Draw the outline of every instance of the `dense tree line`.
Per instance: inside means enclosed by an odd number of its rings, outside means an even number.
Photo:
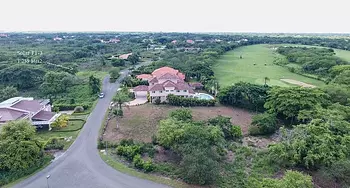
[[[344,65],[349,63],[336,56],[335,55],[334,49],[320,48],[295,47],[278,47],[277,52],[285,56],[289,63],[295,63],[301,66],[301,71],[308,73],[316,74],[320,75],[324,77],[328,77],[329,71],[331,68],[337,65]]]

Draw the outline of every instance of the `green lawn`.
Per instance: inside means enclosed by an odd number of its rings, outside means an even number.
[[[71,140],[65,143],[64,149],[68,149],[71,144],[72,144],[79,134],[80,130],[68,132],[58,132],[61,131],[66,131],[75,130],[83,126],[83,122],[81,121],[69,121],[68,126],[59,130],[43,131],[38,131],[37,134],[38,139],[42,141],[47,141],[49,138],[54,137],[61,137],[70,138],[71,136]]]
[[[259,45],[254,45],[241,47],[228,52],[221,57],[213,67],[214,73],[218,80],[220,85],[227,86],[241,81],[253,83],[258,84],[264,84],[264,77],[267,77],[271,80],[267,83],[270,85],[275,85],[287,87],[291,85],[281,81],[280,79],[291,79],[318,86],[325,85],[322,81],[305,77],[291,72],[286,68],[273,64],[274,59],[277,57],[283,57],[272,50],[274,46],[261,44]],[[243,59],[240,59],[240,55],[242,55]]]
[[[75,74],[79,77],[87,78],[91,75],[93,75],[98,78],[102,80],[103,80],[103,79],[107,74],[108,76],[108,72],[102,71],[80,71]]]

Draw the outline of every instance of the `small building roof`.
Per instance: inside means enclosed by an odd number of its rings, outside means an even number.
[[[57,114],[52,112],[41,110],[43,111],[41,111],[31,118],[34,120],[41,121],[48,121]]]
[[[28,115],[26,112],[23,112],[15,109],[7,108],[0,108],[0,122],[5,122],[19,119],[24,117]]]
[[[149,74],[140,74],[142,75],[137,75],[136,78],[141,79],[143,79],[147,80],[152,78],[153,76]]]
[[[148,86],[144,85],[141,85],[134,87],[133,91],[148,91]]]
[[[13,108],[15,108],[27,111],[36,113],[37,112],[41,109],[43,105],[42,106],[41,101],[37,100],[22,100],[18,102],[11,106]]]
[[[156,84],[152,86],[149,86],[149,91],[160,91],[164,90],[164,88],[162,84]]]

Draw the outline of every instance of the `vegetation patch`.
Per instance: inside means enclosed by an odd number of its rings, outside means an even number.
[[[109,122],[107,126],[106,135],[104,135],[105,140],[114,142],[119,141],[123,139],[133,139],[137,141],[150,142],[152,141],[152,136],[156,134],[158,126],[160,120],[168,118],[170,112],[182,107],[177,107],[165,105],[158,105],[146,104],[139,106],[135,106],[124,108],[124,116],[121,118],[112,118]],[[231,108],[222,106],[217,106],[215,107],[191,107],[190,109],[192,112],[193,119],[198,121],[205,120],[221,115],[226,117],[230,117],[232,124],[241,126],[244,134],[248,134],[248,127],[251,122],[252,113],[245,110],[235,108]]]

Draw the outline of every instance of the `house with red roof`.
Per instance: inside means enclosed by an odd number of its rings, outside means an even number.
[[[46,127],[50,128],[50,124],[56,120],[60,115],[51,111],[51,106],[48,99],[40,100],[34,100],[33,98],[15,97],[4,101],[0,103],[0,125],[12,121],[24,119],[31,121],[33,125],[39,127],[39,128]]]
[[[137,76],[137,78],[148,81],[149,86],[142,85],[138,86],[133,89],[136,97],[145,97],[148,93],[152,102],[159,98],[161,102],[166,101],[167,95],[172,94],[179,96],[186,97],[186,98],[191,97],[195,94],[192,88],[189,84],[185,82],[185,75],[179,71],[170,67],[162,67],[155,70],[150,74],[142,74]]]

